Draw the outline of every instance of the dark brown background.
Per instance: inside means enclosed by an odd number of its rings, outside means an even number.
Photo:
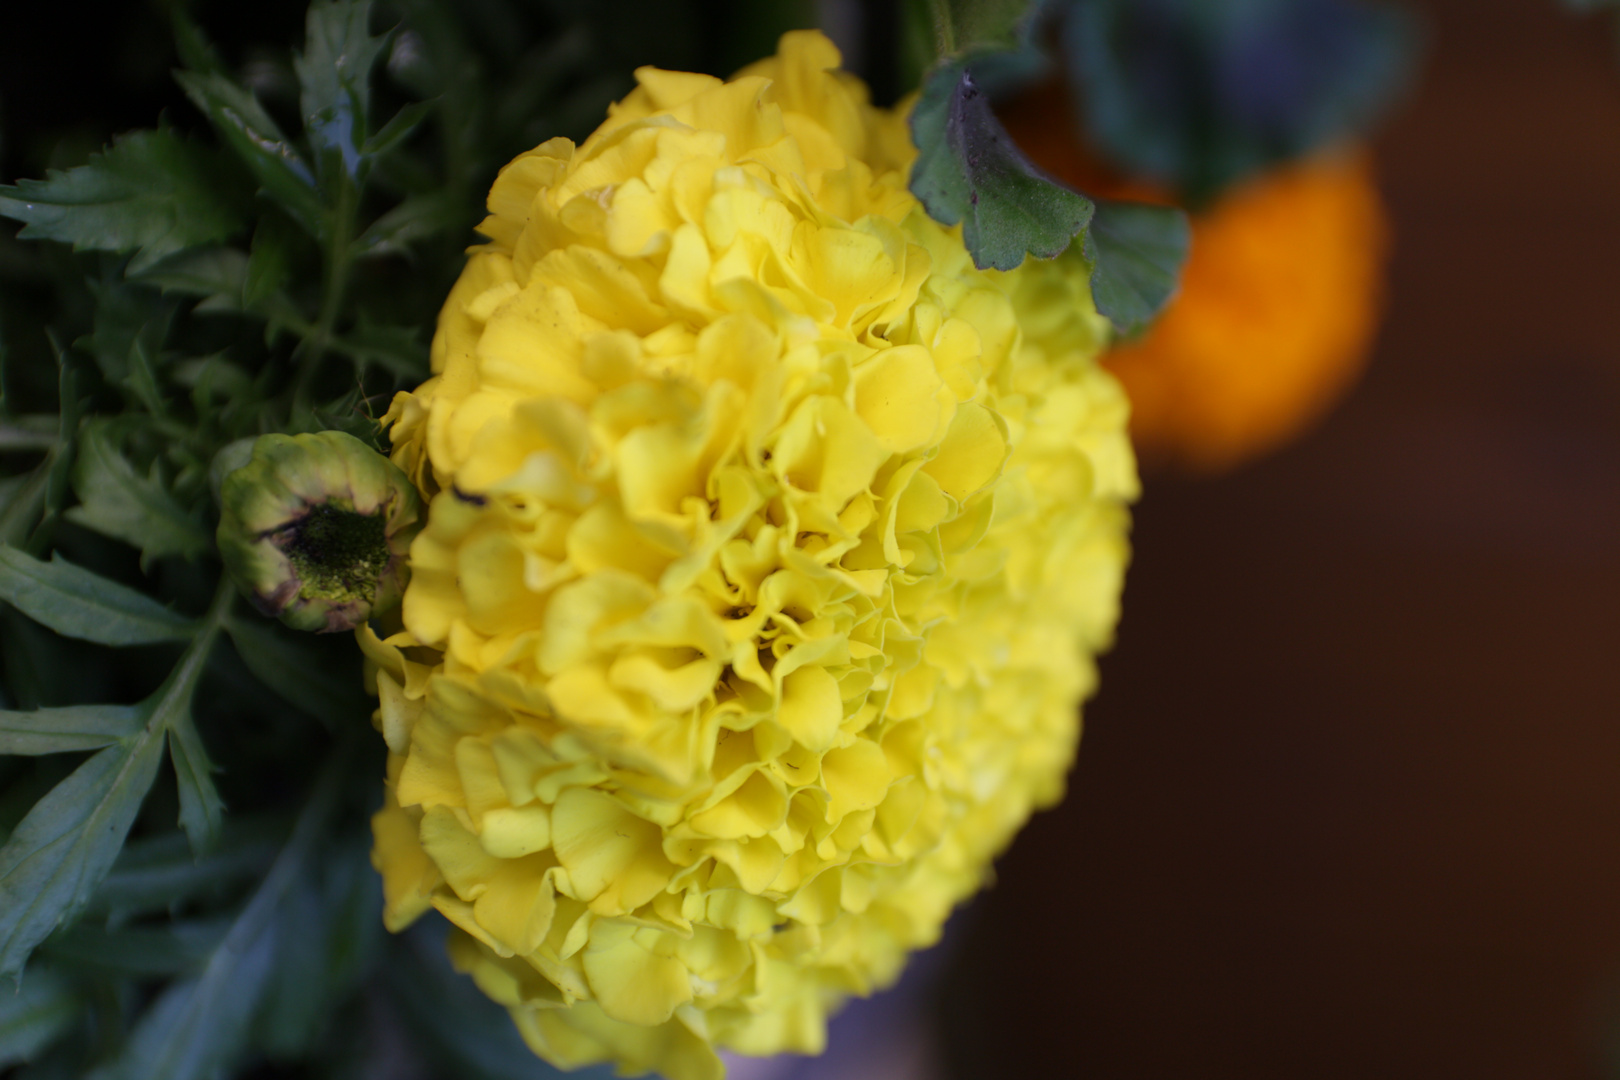
[[[1435,0],[1426,4],[1429,53],[1415,92],[1378,141],[1383,184],[1396,226],[1391,312],[1365,382],[1314,435],[1259,464],[1212,482],[1152,476],[1135,525],[1136,550],[1117,649],[1105,662],[1067,802],[1035,820],[1000,865],[1000,882],[973,910],[945,984],[945,1043],[961,1080],[1026,1076],[1110,1078],[1586,1078],[1603,1076],[1620,1021],[1620,308],[1620,42],[1608,17],[1575,17],[1551,0]]]

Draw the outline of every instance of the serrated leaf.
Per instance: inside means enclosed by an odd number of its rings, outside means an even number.
[[[281,629],[279,624],[232,619],[225,626],[240,658],[259,681],[288,703],[331,726],[351,723],[368,708],[357,681],[352,683],[333,676],[322,663],[327,651],[308,648],[308,635],[297,635]]]
[[[411,196],[373,222],[356,241],[353,254],[357,257],[403,254],[412,244],[455,227],[462,222],[464,211],[446,192],[435,192],[430,194]]]
[[[73,472],[73,484],[81,504],[67,511],[67,518],[141,549],[143,560],[176,554],[191,558],[210,550],[211,539],[195,516],[182,509],[155,476],[140,476],[112,443],[103,425],[91,424],[84,429],[78,459]]]
[[[69,978],[60,971],[46,967],[30,971],[20,987],[0,993],[0,1069],[33,1060],[74,1025],[82,1013],[84,1004],[82,996]]]
[[[170,733],[169,746],[172,764],[176,775],[181,805],[179,821],[196,854],[204,853],[216,847],[224,813],[224,806],[212,778],[214,766],[203,745],[188,704],[184,714],[169,723]]]
[[[324,209],[316,189],[313,172],[251,93],[216,71],[202,73],[181,71],[175,76],[185,92],[258,179],[265,194],[282,206],[312,235],[321,236],[324,231]]]
[[[911,130],[919,152],[910,177],[910,188],[934,219],[946,225],[963,224],[963,240],[977,267],[1005,270],[1017,268],[1028,253],[1046,259],[1060,254],[1092,218],[1092,201],[1046,176],[1022,155],[995,117],[964,62],[953,60],[938,64],[926,81],[911,118]]]
[[[187,640],[196,633],[196,622],[169,609],[146,595],[56,557],[46,563],[14,548],[0,545],[0,600],[10,603],[32,619],[66,636],[115,647]]]
[[[361,147],[367,136],[370,71],[380,53],[384,41],[368,34],[370,2],[313,3],[307,11],[305,51],[293,60],[301,90],[300,99],[306,134],[315,150],[317,163],[325,174],[332,163],[339,163],[350,180],[359,183],[363,177],[364,156]],[[335,178],[322,177],[329,183]]]
[[[286,234],[290,226],[282,224],[283,220],[279,215],[265,214],[261,218],[253,237],[242,292],[243,305],[254,310],[286,284],[290,272],[292,238]]]
[[[55,933],[40,946],[40,953],[63,965],[127,977],[144,978],[179,975],[200,967],[221,942],[229,928],[229,919],[175,920],[152,926],[110,928],[92,925],[82,918],[78,923]]]
[[[222,241],[242,227],[242,217],[226,195],[210,154],[167,129],[126,134],[77,169],[49,172],[46,180],[22,180],[14,187],[0,185],[0,213],[27,224],[19,236],[71,243],[75,249],[136,253],[130,268],[137,270],[183,248]]]
[[[140,706],[103,705],[79,705],[21,712],[0,710],[0,754],[39,755],[63,752],[94,750],[138,735],[145,725],[149,713]]]
[[[417,327],[370,323],[362,315],[353,331],[334,343],[334,347],[363,368],[375,364],[403,380],[418,380],[425,377],[428,370],[429,351]]]
[[[242,306],[248,271],[249,257],[238,249],[214,247],[183,252],[164,260],[141,273],[137,279],[142,283],[156,286],[165,292],[177,292],[185,295],[224,299],[233,310]]]
[[[1084,256],[1092,268],[1090,280],[1095,306],[1113,325],[1117,334],[1128,337],[1142,331],[1174,296],[1189,249],[1191,234],[1187,217],[1180,209],[1099,200],[1083,246]]]
[[[163,746],[163,735],[149,726],[138,737],[99,750],[39,801],[22,820],[0,850],[0,976],[18,973],[36,945],[80,910],[112,864],[155,777]]]

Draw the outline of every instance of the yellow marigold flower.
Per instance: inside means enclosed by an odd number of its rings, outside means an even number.
[[[902,115],[874,109],[820,34],[798,33],[732,81],[651,69],[583,145],[555,139],[507,165],[491,190],[485,235],[441,313],[431,380],[393,406],[394,458],[431,498],[397,635],[363,633],[390,755],[386,803],[373,824],[391,929],[434,907],[456,925],[452,956],[512,1017],[537,1054],[564,1068],[602,1061],[683,1080],[723,1076],[716,1046],[756,1055],[822,1049],[828,1009],[895,979],[908,951],[935,941],[951,906],[983,884],[989,862],[1034,809],[1057,800],[1078,736],[1078,705],[1096,684],[1091,656],[1110,641],[1127,553],[1128,503],[1137,492],[1122,390],[1094,361],[1106,334],[1082,277],[1056,262],[1004,274],[975,271],[957,233],[932,223],[905,187],[911,150]]]
[[[1381,314],[1388,231],[1369,158],[1363,151],[1343,150],[1271,171],[1231,189],[1212,206],[1192,215],[1192,246],[1176,297],[1143,339],[1118,346],[1103,361],[1125,386],[1132,404],[1131,433],[1144,457],[1204,470],[1223,470],[1271,450],[1302,433],[1338,400],[1366,363]],[[1162,192],[1123,180],[1095,159],[1078,141],[1066,91],[1053,83],[1021,96],[1001,112],[1009,131],[1035,161],[1066,181],[1099,195],[1168,202]]]

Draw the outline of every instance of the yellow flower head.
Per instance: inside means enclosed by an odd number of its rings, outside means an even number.
[[[1056,800],[1078,736],[1078,704],[1095,683],[1091,657],[1113,633],[1135,480],[1122,391],[1094,362],[1105,336],[1083,279],[1056,262],[1004,274],[974,270],[957,233],[930,221],[905,186],[911,150],[901,114],[875,110],[819,33],[790,33],[778,54],[729,80],[650,69],[583,146],[555,139],[509,164],[492,187],[485,235],[444,307],[433,349],[435,376],[392,409],[395,458],[432,500],[428,524],[414,545],[403,631],[383,641],[365,630],[390,757],[387,803],[374,822],[390,928],[435,907],[455,925],[454,960],[511,1013],[534,1051],[564,1068],[603,1060],[684,1080],[722,1076],[716,1046],[751,1054],[820,1050],[829,1008],[895,979],[908,950],[934,942],[952,905],[982,884],[989,861],[1035,808]]]

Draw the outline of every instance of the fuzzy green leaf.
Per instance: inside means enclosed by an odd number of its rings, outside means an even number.
[[[1091,268],[1091,287],[1097,311],[1110,319],[1117,333],[1129,337],[1143,330],[1173,297],[1190,245],[1190,226],[1185,214],[1177,209],[1137,204],[1099,201],[1084,243],[1084,255]]]
[[[946,225],[962,224],[964,242],[977,267],[1010,270],[1021,264],[1027,253],[1046,259],[1059,255],[1092,219],[1092,201],[1046,176],[1023,156],[992,113],[988,99],[978,90],[964,61],[952,60],[940,63],[928,77],[910,120],[918,155],[910,179],[911,188],[934,219]]]
[[[178,254],[151,267],[140,274],[138,280],[144,284],[155,285],[164,291],[211,298],[222,298],[230,309],[240,309],[248,272],[248,256],[236,249],[215,247],[194,250]]]
[[[140,548],[144,560],[176,554],[191,558],[210,550],[212,540],[198,520],[178,505],[155,475],[140,476],[118,450],[102,425],[86,426],[72,480],[81,504],[69,510],[66,516],[75,522]]]
[[[81,1014],[84,1002],[74,984],[61,972],[50,967],[30,971],[20,988],[0,993],[0,1069],[32,1060],[71,1028]]]
[[[46,563],[14,548],[0,546],[0,599],[11,604],[33,619],[66,636],[113,646],[125,646],[187,640],[195,634],[195,622],[167,608],[145,595],[57,557]]]
[[[258,179],[264,193],[283,207],[312,235],[322,235],[324,209],[317,193],[313,172],[252,94],[216,71],[206,73],[177,72],[175,77],[189,97]]]
[[[150,725],[135,738],[108,746],[96,753],[34,805],[0,849],[0,977],[19,972],[35,946],[82,908],[113,862],[154,779],[163,749],[163,733]]]
[[[0,710],[0,754],[35,755],[98,749],[135,736],[144,728],[149,712],[140,706],[102,705],[80,705],[20,712]]]
[[[210,154],[167,129],[126,134],[81,167],[48,173],[47,180],[22,180],[14,187],[0,185],[0,214],[27,223],[21,237],[58,240],[83,249],[137,253],[130,267],[137,270],[184,248],[221,241],[242,228],[242,217],[226,195]]]

